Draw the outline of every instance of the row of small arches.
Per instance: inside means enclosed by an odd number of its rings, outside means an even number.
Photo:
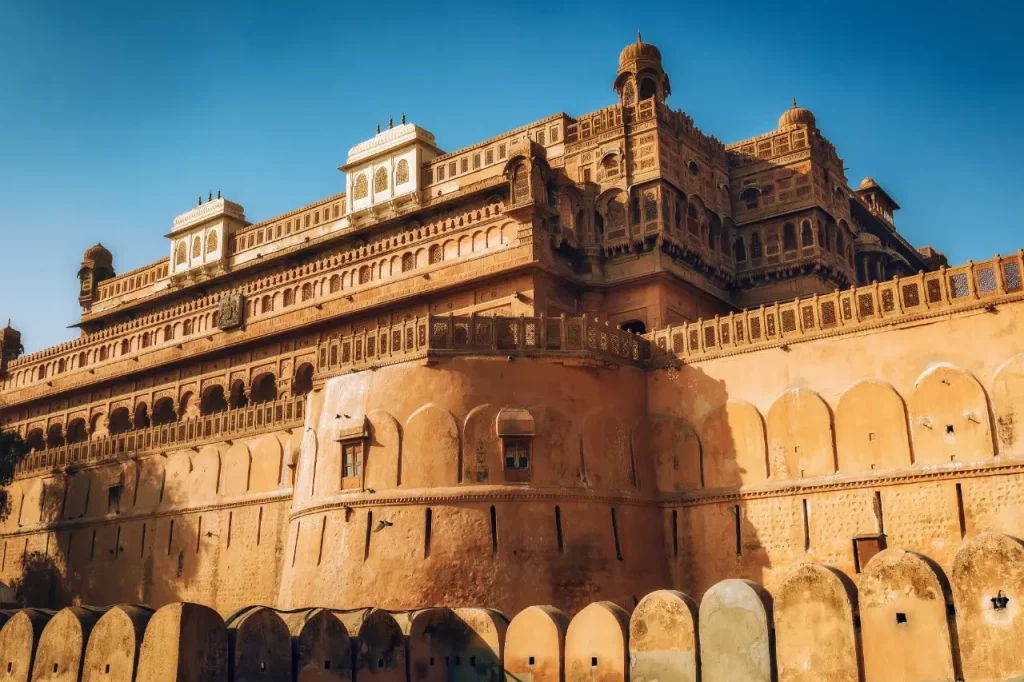
[[[373,190],[375,194],[389,190],[389,172],[386,167],[380,166],[373,172]],[[410,182],[410,173],[409,164],[406,159],[400,159],[396,165],[394,173],[394,185],[397,187]],[[353,188],[353,199],[358,200],[367,198],[369,190],[369,184],[366,173],[359,173],[356,177]]]
[[[214,230],[210,230],[206,233],[205,242],[205,252],[204,249],[204,241],[202,235],[197,235],[192,238],[191,259],[196,260],[202,258],[204,254],[208,255],[216,251],[219,246],[218,233]],[[182,265],[189,261],[188,248],[185,239],[177,243],[175,254],[175,266]]]

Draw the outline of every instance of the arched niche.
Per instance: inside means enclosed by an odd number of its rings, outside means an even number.
[[[716,584],[705,593],[699,608],[699,637],[703,682],[772,682],[774,678],[771,624],[772,620],[771,597],[759,585],[745,580],[729,579]]]
[[[160,505],[166,507],[184,504],[189,494],[188,484],[193,468],[192,459],[188,451],[177,451],[168,455],[164,467],[164,482],[163,493]]]
[[[703,454],[704,487],[709,488],[733,487],[762,483],[767,480],[768,473],[764,422],[756,407],[749,403],[738,401],[730,401],[715,409],[707,416],[701,429],[700,437]]]
[[[463,430],[464,448],[462,482],[468,484],[485,484],[489,482],[500,483],[503,479],[503,465],[501,457],[501,446],[495,425],[495,421],[499,411],[499,405],[483,404],[472,408],[466,417]]]
[[[565,682],[589,682],[596,679],[605,682],[625,682],[629,679],[628,658],[629,614],[621,607],[611,602],[605,601],[590,604],[573,617],[567,629],[565,643]]]
[[[506,633],[504,657],[505,670],[514,680],[531,679],[535,682],[561,682],[564,678],[564,665],[563,654],[569,619],[563,612],[551,606],[531,606],[518,613],[512,620]]]
[[[359,623],[358,632],[355,665],[357,677],[369,674],[374,682],[406,682],[406,640],[401,628],[393,615],[381,609],[370,609]]]
[[[630,448],[630,428],[623,420],[601,409],[597,409],[590,412],[584,417],[581,430],[582,438],[585,479],[589,487],[597,489],[629,489],[632,483],[632,468]]]
[[[292,657],[291,636],[285,623],[275,611],[265,607],[257,606],[247,608],[233,615],[226,622],[229,646],[230,668],[233,682],[265,682],[269,680],[292,680]]]
[[[580,442],[580,427],[579,420],[573,418],[558,408],[548,404],[534,404],[527,408],[534,421],[535,435],[531,442],[530,482],[535,485],[578,485],[582,476],[579,452]]]
[[[821,680],[840,682],[859,682],[858,645],[854,628],[853,607],[848,589],[837,573],[826,567],[808,563],[791,570],[775,591],[773,605],[776,645],[776,656],[779,682],[814,682]]]
[[[400,483],[398,479],[401,461],[401,427],[395,418],[389,413],[383,410],[375,410],[366,415],[369,422],[366,463],[364,477],[366,487],[378,490],[387,490],[396,488]]]
[[[193,457],[192,469],[187,478],[185,485],[185,493],[189,502],[202,502],[211,501],[217,496],[221,464],[221,450],[217,446],[208,445]]]
[[[217,612],[208,607],[193,603],[171,603],[157,610],[149,620],[140,652],[136,682],[209,682],[228,679],[228,640],[224,621]]]
[[[953,562],[951,589],[955,606],[959,650],[963,676],[966,680],[1001,680],[1024,679],[1024,601],[1024,545],[1016,538],[994,533],[984,533],[969,540],[957,553]]]
[[[772,479],[782,480],[829,475],[835,473],[831,411],[822,398],[814,392],[804,389],[794,388],[783,393],[772,406],[767,416],[767,434],[769,458]]]
[[[269,492],[279,489],[282,469],[283,449],[280,434],[270,433],[259,438],[251,444],[251,465],[249,481],[249,492]]]
[[[52,682],[78,682],[82,673],[86,644],[93,628],[106,609],[74,606],[62,609],[51,618],[44,628],[39,640],[32,680]]]
[[[865,680],[869,682],[879,682],[892,679],[892,670],[902,671],[902,680],[952,680],[955,676],[947,611],[946,588],[944,579],[932,564],[919,555],[897,548],[880,551],[865,566],[859,581],[859,595]]]
[[[458,484],[459,458],[459,431],[455,418],[449,411],[435,404],[431,403],[418,408],[408,419],[405,428],[401,474],[402,488],[427,488],[453,486]]]
[[[164,486],[165,466],[166,458],[161,456],[151,456],[137,460],[138,479],[135,492],[134,509],[141,512],[155,510],[159,504]]]
[[[29,682],[32,675],[38,646],[45,627],[53,614],[49,611],[29,608],[20,610],[8,619],[0,630],[0,678],[7,682]]]
[[[151,610],[145,607],[123,604],[112,606],[97,622],[89,637],[86,649],[82,678],[82,682],[134,682],[140,650],[146,627],[152,614]]]
[[[333,612],[323,609],[312,609],[286,613],[283,617],[292,636],[293,650],[294,678],[297,682],[327,682],[353,679],[352,670],[352,644],[345,626]]]
[[[677,492],[699,488],[702,482],[701,445],[699,438],[690,425],[680,418],[663,415],[652,415],[639,423],[635,430],[633,443],[646,442],[653,458],[658,492]],[[643,431],[643,438],[637,438],[637,431]]]
[[[955,461],[976,461],[990,458],[994,455],[987,399],[982,387],[972,375],[951,365],[941,364],[929,368],[918,378],[908,402],[913,442],[914,462],[921,464],[931,464]]]
[[[997,369],[992,382],[991,393],[992,407],[996,428],[996,436],[999,454],[1018,456],[1024,455],[1024,355],[1017,355],[1006,362]]]
[[[850,387],[840,398],[836,412],[836,437],[839,471],[843,473],[853,473],[907,466],[911,464],[910,443],[905,406],[901,397],[891,386],[877,381],[863,380]]]
[[[655,682],[663,680],[672,680],[680,682],[697,682],[699,666],[699,649],[697,637],[697,605],[691,598],[678,591],[660,590],[651,593],[640,600],[630,617],[629,640],[631,682]]]
[[[226,496],[236,496],[245,494],[249,491],[252,459],[247,443],[240,441],[235,441],[228,448],[223,457],[222,473],[223,481],[220,487],[221,493]]]

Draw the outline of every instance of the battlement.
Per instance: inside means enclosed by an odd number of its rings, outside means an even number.
[[[859,590],[825,565],[806,563],[788,571],[772,592],[749,580],[729,579],[716,583],[697,600],[682,592],[660,589],[641,598],[621,597],[591,603],[571,616],[551,606],[529,606],[510,619],[492,607],[435,607],[396,612],[369,607],[337,609],[309,606],[284,611],[258,605],[239,609],[225,619],[213,609],[193,603],[172,603],[155,610],[139,606],[68,607],[58,612],[34,609],[0,612],[0,664],[20,679],[45,679],[45,675],[62,673],[65,681],[91,680],[100,669],[113,679],[156,681],[356,679],[363,675],[395,682],[418,682],[431,670],[447,679],[528,679],[541,682],[740,680],[831,680],[886,679],[895,671],[911,671],[909,679],[1016,679],[1024,674],[1024,649],[1020,648],[1024,614],[1015,604],[1024,596],[1024,545],[1007,535],[981,534],[962,543],[949,577],[926,557],[897,548],[885,549],[885,535],[875,538],[875,554],[865,555]]]

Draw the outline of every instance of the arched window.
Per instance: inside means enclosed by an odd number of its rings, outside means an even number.
[[[403,272],[405,272],[413,270],[415,266],[415,262],[414,257],[412,253],[405,253],[402,257],[402,263],[401,267]]]
[[[360,285],[365,284],[369,282],[371,278],[371,272],[368,266],[365,265],[360,267],[358,276],[358,280]]]
[[[124,339],[121,343],[120,352],[121,356],[126,355],[130,352],[130,342],[128,339]],[[105,361],[106,357],[106,348],[102,348],[100,354],[100,359]]]
[[[276,377],[271,373],[265,373],[255,378],[252,383],[250,393],[250,397],[253,404],[276,400],[277,396],[277,390]]]
[[[528,201],[530,193],[528,171],[525,163],[520,163],[515,166],[513,172],[512,203],[518,203]]]
[[[242,408],[248,405],[248,398],[246,394],[244,383],[240,378],[231,384],[229,403],[229,407],[232,409]]]
[[[187,259],[187,252],[185,243],[186,242],[182,241],[177,244],[175,255],[175,265],[181,265],[185,263]]]
[[[632,107],[635,103],[635,92],[631,82],[627,82],[623,88],[622,95],[622,99],[624,106]]]
[[[752,210],[757,208],[759,203],[760,192],[757,188],[751,187],[747,187],[740,195],[740,200],[744,202],[748,210]]]
[[[108,432],[112,434],[119,434],[132,430],[133,426],[130,417],[130,413],[128,407],[120,407],[111,411],[109,419]]]
[[[645,78],[640,81],[639,96],[640,101],[642,101],[656,96],[657,92],[657,87],[655,81],[650,78]]]
[[[638,334],[642,334],[646,333],[646,326],[643,321],[634,319],[622,323],[618,326],[623,330],[632,332]]]
[[[785,252],[794,251],[797,249],[797,243],[796,230],[794,225],[790,223],[785,223],[783,230],[783,247]]]
[[[746,249],[742,237],[737,237],[734,243],[734,257],[736,262],[742,262],[746,261]]]
[[[206,253],[209,254],[217,250],[218,246],[218,236],[216,230],[211,230],[207,232],[206,241]]]
[[[312,390],[313,384],[313,366],[309,363],[303,363],[297,370],[293,381],[292,394],[296,396],[300,396],[308,394]]]
[[[755,232],[751,235],[750,246],[750,253],[751,259],[760,259],[762,255],[762,250],[761,241],[759,233]]]
[[[83,351],[79,355],[79,367],[85,367],[88,363],[88,357],[87,353]]]
[[[58,373],[62,373],[66,371],[66,360],[62,358],[58,361]]]
[[[178,421],[173,399],[169,397],[159,398],[154,404],[151,419],[152,425],[156,426],[168,424]]]
[[[25,441],[30,451],[39,451],[46,448],[45,441],[42,429],[37,428],[30,431],[26,437]]]
[[[185,320],[183,324],[183,335],[187,336],[193,334],[193,324],[192,320]]]
[[[696,207],[693,203],[689,203],[687,210],[687,229],[690,234],[695,235],[699,235],[699,215]]]
[[[836,253],[841,255],[845,253],[845,247],[843,231],[841,227],[836,230]]]
[[[84,418],[73,419],[67,426],[66,443],[79,443],[88,440],[88,429]]]
[[[109,351],[107,346],[102,346],[99,351],[99,361],[103,361],[107,360]]]
[[[145,348],[149,347],[150,343],[150,339],[151,337],[149,332],[144,332],[141,338],[141,348]]]
[[[341,279],[339,275],[335,274],[330,278],[329,283],[329,293],[338,293],[341,289]]]
[[[400,159],[397,165],[395,176],[395,186],[404,184],[408,182],[410,178],[409,167],[408,161],[405,159]]]
[[[265,314],[273,311],[273,307],[272,300],[270,296],[263,296],[261,303],[261,313]]]
[[[604,178],[610,178],[615,177],[619,174],[620,166],[618,156],[614,154],[609,154],[601,160],[601,170]]]
[[[58,423],[50,426],[47,432],[46,443],[46,448],[51,448],[63,446],[65,443],[62,426]]]
[[[142,429],[150,426],[150,420],[148,410],[148,405],[144,402],[139,402],[136,406],[133,420],[134,428],[137,429]]]
[[[443,259],[443,251],[440,245],[435,244],[430,247],[428,254],[428,260],[429,264],[435,264],[440,263]]]
[[[203,393],[200,403],[200,410],[203,415],[213,414],[225,411],[229,408],[225,395],[224,387],[218,384],[210,386]]]
[[[313,291],[311,283],[305,283],[301,289],[301,301],[307,301],[313,297]]]
[[[168,341],[173,340],[174,336],[173,327],[169,324],[164,327],[164,335],[163,339],[165,342]]]
[[[192,254],[192,258],[195,259],[202,257],[202,241],[201,237],[197,236],[193,239]]]
[[[294,304],[294,290],[290,289],[285,289],[283,297],[283,306],[286,307],[290,306]]]
[[[813,238],[811,226],[809,221],[803,221],[801,228],[801,241],[803,247],[813,246]]]
[[[386,168],[382,166],[375,171],[374,178],[374,192],[377,193],[385,191],[388,189],[388,173]]]
[[[354,199],[357,200],[366,198],[368,194],[368,181],[366,175],[361,172],[356,178],[354,185]]]

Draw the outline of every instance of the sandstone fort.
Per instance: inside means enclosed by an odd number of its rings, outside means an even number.
[[[402,117],[350,149],[339,170],[343,192],[257,223],[247,219],[240,196],[205,195],[166,222],[167,258],[125,273],[100,243],[85,251],[78,273],[79,338],[26,356],[15,327],[0,330],[0,420],[31,446],[9,490],[10,511],[0,529],[0,578],[29,607],[0,614],[0,680],[303,680],[596,682],[1024,679],[1024,420],[1024,252],[950,266],[939,250],[910,244],[896,228],[897,201],[875,179],[851,180],[812,112],[793,103],[764,135],[728,144],[703,133],[690,117],[666,104],[673,86],[656,47],[638,39],[620,53],[609,107],[576,117],[559,113],[457,151],[444,152],[429,131]]]

